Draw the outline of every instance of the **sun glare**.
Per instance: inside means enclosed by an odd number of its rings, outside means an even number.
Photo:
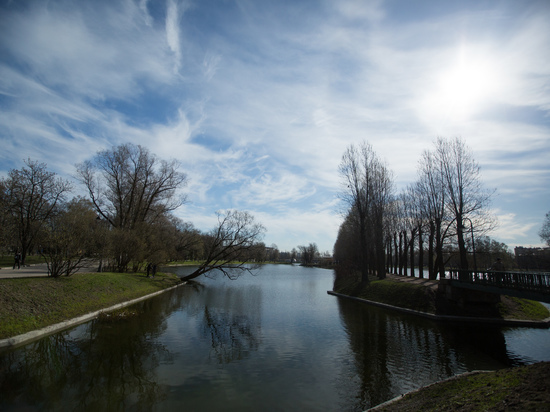
[[[423,109],[429,111],[428,116],[454,122],[467,120],[482,108],[484,104],[488,102],[492,95],[496,90],[498,74],[494,67],[486,56],[475,55],[462,47],[456,63],[436,76],[430,95],[426,102],[428,106]]]

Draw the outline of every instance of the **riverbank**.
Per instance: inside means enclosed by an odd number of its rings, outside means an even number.
[[[37,330],[126,302],[155,293],[176,285],[180,282],[179,278],[172,274],[159,273],[153,278],[148,278],[142,273],[104,273],[79,273],[70,277],[52,278],[45,277],[33,278],[0,279],[0,339],[5,339]]]
[[[485,323],[494,323],[504,325],[538,327],[550,327],[549,321],[550,313],[546,307],[539,302],[505,296],[501,296],[501,302],[491,306],[482,306],[457,313],[448,314],[441,311],[438,302],[437,281],[390,275],[384,280],[372,280],[367,284],[363,284],[354,276],[337,277],[332,294],[343,297],[347,297],[367,303],[378,305],[425,317],[435,320],[460,321],[477,321]]]
[[[378,412],[393,411],[504,411],[550,411],[550,393],[547,389],[550,385],[550,362],[542,362],[536,364],[500,370],[493,372],[473,372],[457,376],[442,382],[433,384],[389,401],[368,410]]]

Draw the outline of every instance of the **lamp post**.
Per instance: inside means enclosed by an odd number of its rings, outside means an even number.
[[[473,228],[473,224],[470,218],[466,217],[463,217],[462,220],[468,220],[470,224],[471,237],[472,241],[473,254],[474,266],[474,273],[478,274],[477,273],[477,267],[476,254],[475,245]],[[466,229],[466,228],[463,224],[461,228]]]

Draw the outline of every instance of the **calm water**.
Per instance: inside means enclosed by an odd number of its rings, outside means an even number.
[[[479,369],[494,369],[550,359],[550,330],[460,327],[440,324],[350,302],[328,295],[326,291],[332,289],[333,274],[331,270],[269,265],[260,270],[257,276],[246,275],[233,282],[222,277],[201,279],[200,284],[184,286],[137,305],[140,316],[115,323],[94,321],[16,349],[0,352],[0,411],[29,410],[132,410],[179,411],[286,410],[360,411],[419,387],[462,372]]]

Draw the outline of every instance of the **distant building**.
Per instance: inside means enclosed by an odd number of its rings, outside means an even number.
[[[550,248],[533,248],[517,247],[514,249],[515,253],[516,262],[519,268],[525,270],[539,270],[546,271],[550,270]]]

